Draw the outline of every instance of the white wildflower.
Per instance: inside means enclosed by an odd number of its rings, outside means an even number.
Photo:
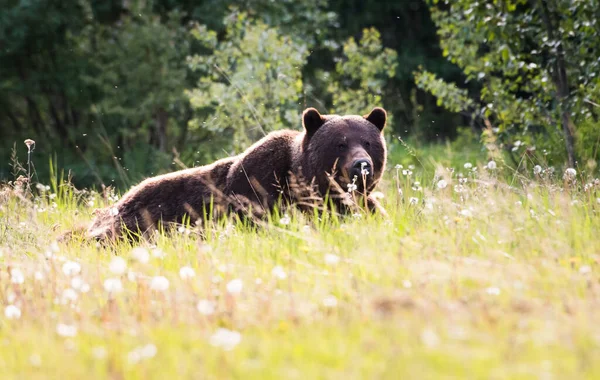
[[[134,259],[143,264],[148,262],[150,258],[150,255],[147,249],[142,247],[136,247],[131,251],[131,255]]]
[[[353,192],[357,190],[357,185],[353,182],[354,183],[349,183],[347,186],[347,190],[349,193]]]
[[[227,351],[231,350],[241,342],[241,334],[238,332],[229,330],[225,328],[219,328],[210,338],[210,344],[216,347],[219,347]]]
[[[127,268],[127,264],[125,260],[121,257],[118,257],[118,256],[113,258],[109,264],[109,271],[115,275],[119,276],[120,275],[124,274]]]
[[[103,285],[105,290],[109,293],[120,293],[123,289],[122,283],[120,279],[118,278],[109,278],[104,281]]]
[[[13,268],[10,270],[11,282],[14,284],[23,284],[24,282],[24,276],[22,272],[19,268]]]
[[[77,334],[77,327],[73,325],[68,325],[63,323],[59,323],[56,328],[56,330],[57,334],[63,337],[75,337]]]
[[[409,280],[403,280],[402,283],[403,287],[406,288],[411,288],[412,286],[412,282]]]
[[[272,269],[272,275],[276,278],[282,280],[288,277],[283,267],[278,265]]]
[[[410,197],[409,199],[409,203],[410,205],[414,205],[418,204],[419,200],[418,198],[414,197]]]
[[[539,175],[542,171],[542,167],[539,165],[535,165],[533,169],[533,173],[536,175]]]
[[[117,216],[119,214],[119,210],[115,207],[113,207],[109,209],[109,215],[112,216]]]
[[[443,179],[442,179],[438,181],[437,186],[440,189],[444,189],[446,188],[448,184],[446,183],[448,182]]]
[[[332,295],[329,295],[325,297],[322,302],[325,307],[332,308],[336,307],[338,305],[338,301],[336,297]]]
[[[4,313],[6,318],[9,319],[19,319],[21,316],[21,311],[17,306],[13,305],[9,305],[5,307]]]
[[[166,291],[169,287],[169,281],[166,277],[162,276],[156,276],[152,278],[150,285],[150,289],[157,291]]]
[[[490,170],[495,170],[497,167],[497,165],[495,161],[492,160],[487,163],[487,168]]]
[[[206,315],[210,315],[214,314],[216,307],[215,303],[211,301],[207,300],[203,299],[205,300],[200,300],[197,304],[197,309],[201,314]]]
[[[288,214],[284,214],[284,215],[279,221],[280,224],[283,225],[289,225],[291,221],[291,219]]]
[[[68,276],[73,276],[79,274],[81,270],[81,267],[79,263],[72,261],[67,261],[63,264],[62,269],[63,273]]]
[[[486,293],[492,295],[500,295],[501,291],[498,287],[489,287],[486,289]]]
[[[464,168],[466,169],[470,169],[474,166],[469,162],[468,162],[464,164]]]
[[[75,301],[77,300],[78,296],[77,292],[75,290],[71,288],[66,288],[68,289],[63,290],[62,296],[61,296],[63,304],[76,302]]]
[[[584,265],[579,268],[579,273],[583,274],[587,274],[591,272],[591,267],[588,265]]]
[[[325,263],[328,265],[337,265],[340,261],[340,257],[334,254],[325,254],[324,259]]]
[[[229,294],[238,294],[242,291],[243,287],[243,283],[241,279],[234,279],[227,283],[226,288]]]
[[[188,266],[183,266],[185,267],[180,268],[179,273],[180,277],[184,280],[186,280],[195,277],[196,273],[195,273],[194,269]]]
[[[577,171],[573,168],[567,168],[563,176],[563,179],[568,180],[574,180],[577,174]]]

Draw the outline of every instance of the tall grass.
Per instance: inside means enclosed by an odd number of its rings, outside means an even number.
[[[269,223],[258,229],[224,220],[208,225],[202,239],[192,228],[183,226],[171,236],[160,235],[152,245],[121,243],[106,249],[82,240],[59,245],[54,240],[63,231],[90,220],[92,209],[114,203],[115,195],[75,190],[56,176],[50,187],[34,187],[35,197],[20,196],[16,187],[5,187],[0,195],[0,298],[2,306],[0,321],[0,372],[4,378],[33,378],[67,376],[74,378],[329,378],[594,378],[600,377],[600,296],[599,184],[579,174],[563,178],[559,172],[517,174],[500,163],[491,166],[483,160],[465,168],[464,162],[413,168],[392,158],[381,188],[389,218],[361,213],[342,218],[327,214],[315,216],[292,212],[286,215],[274,213]]]

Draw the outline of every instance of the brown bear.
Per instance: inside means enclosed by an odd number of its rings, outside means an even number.
[[[308,201],[301,199],[306,192],[297,188],[302,184],[315,191],[307,193],[328,197],[341,208],[349,193],[355,192],[363,195],[369,208],[384,212],[371,194],[381,177],[386,163],[386,146],[382,131],[386,123],[386,110],[376,107],[366,116],[346,115],[321,115],[315,108],[307,108],[302,115],[304,132],[285,130],[272,132],[239,155],[222,159],[208,165],[175,172],[147,179],[127,192],[113,207],[98,211],[95,220],[87,232],[88,237],[103,240],[123,236],[125,231],[140,232],[155,230],[160,223],[181,222],[186,220],[201,221],[217,212],[234,213],[261,217],[281,201],[286,205],[299,204],[309,205],[314,199],[308,196]]]

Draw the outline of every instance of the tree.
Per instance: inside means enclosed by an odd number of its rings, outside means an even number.
[[[597,21],[599,5],[597,0],[519,0],[484,2],[470,0],[444,1],[430,0],[432,16],[438,30],[444,55],[463,70],[468,82],[476,82],[481,88],[474,101],[468,100],[465,92],[454,89],[454,85],[438,80],[435,75],[424,71],[416,74],[416,84],[437,96],[441,104],[455,111],[462,108],[477,117],[490,119],[498,129],[499,136],[510,146],[511,141],[525,139],[548,149],[556,148],[557,139],[563,140],[567,159],[570,166],[576,165],[576,126],[598,116],[598,109],[591,105],[590,100],[598,94],[600,62],[598,52],[600,45],[600,25]]]

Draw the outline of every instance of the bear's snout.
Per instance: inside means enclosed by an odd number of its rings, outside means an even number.
[[[355,178],[360,181],[364,177],[369,177],[373,175],[372,163],[369,159],[364,158],[360,159],[354,160],[349,171],[351,179]]]

